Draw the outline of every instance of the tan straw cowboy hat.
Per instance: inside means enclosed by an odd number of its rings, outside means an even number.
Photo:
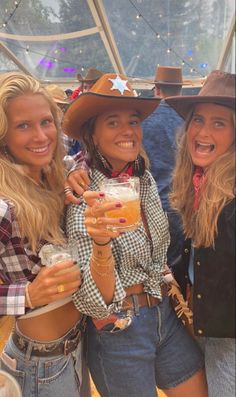
[[[180,67],[161,66],[157,66],[156,71],[156,73],[154,83],[160,85],[175,85],[182,86],[183,82],[182,77],[182,68]]]
[[[54,84],[50,84],[45,87],[46,89],[50,94],[53,98],[56,103],[63,104],[69,104],[68,98],[66,94],[58,85]]]
[[[188,96],[176,96],[165,98],[165,102],[167,102],[178,113],[184,118],[186,118],[188,114],[195,105],[199,103],[213,103],[224,106],[229,107],[235,110],[235,74],[232,74],[217,70],[210,73],[205,82],[198,95]]]
[[[90,119],[110,110],[123,109],[134,109],[139,112],[141,120],[145,119],[149,115],[153,112],[160,102],[162,98],[141,98],[136,96],[126,76],[111,73],[107,74],[104,74],[92,87],[89,91],[79,96],[69,107],[65,114],[63,124],[64,129],[67,135],[76,139],[80,139],[80,129],[82,125]]]

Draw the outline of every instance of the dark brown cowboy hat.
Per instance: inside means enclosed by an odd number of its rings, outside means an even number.
[[[104,73],[99,70],[94,68],[89,68],[84,78],[83,77],[80,81],[84,82],[95,81],[99,79]]]
[[[156,73],[154,83],[158,85],[175,85],[182,86],[183,82],[182,77],[182,69],[181,67],[161,66],[158,65],[156,69]]]
[[[110,110],[123,109],[134,109],[139,112],[141,120],[145,119],[149,115],[153,112],[160,102],[162,98],[141,98],[136,96],[126,76],[111,73],[109,74],[105,74],[92,86],[91,90],[79,96],[70,106],[66,112],[64,117],[63,126],[64,130],[67,135],[76,139],[80,139],[80,129],[83,124],[90,119]]]
[[[210,73],[205,82],[198,95],[192,96],[176,96],[165,98],[165,102],[167,102],[178,113],[185,119],[191,110],[196,104],[201,103],[213,103],[235,109],[235,74],[232,74],[217,70]]]

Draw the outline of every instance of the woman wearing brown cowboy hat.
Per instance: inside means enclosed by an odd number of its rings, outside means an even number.
[[[102,397],[156,397],[156,385],[165,391],[167,397],[207,397],[207,389],[203,367],[203,357],[196,343],[186,331],[171,306],[162,274],[166,263],[166,254],[169,242],[168,223],[161,206],[155,182],[148,169],[148,163],[142,148],[141,121],[151,113],[160,102],[160,98],[150,99],[136,97],[126,77],[122,75],[104,74],[88,93],[81,95],[70,107],[65,115],[65,129],[70,136],[81,140],[89,153],[91,182],[90,190],[84,193],[81,204],[70,205],[67,214],[67,233],[70,239],[77,239],[79,250],[78,254],[83,273],[83,283],[80,290],[74,296],[74,303],[79,310],[89,315],[87,328],[88,344],[88,360],[91,373],[96,386]],[[98,188],[106,178],[111,179],[123,173],[128,177],[135,176],[139,181],[142,219],[138,228],[130,233],[120,233],[117,225],[125,225],[127,219],[122,217],[111,220],[105,213],[109,210],[123,208],[122,199],[109,202],[104,201],[106,194]]]
[[[205,363],[210,397],[231,397],[235,395],[235,221],[235,75],[219,71],[213,71],[208,77],[198,96],[166,98],[166,102],[176,110],[186,121],[182,137],[173,180],[173,191],[171,195],[173,207],[179,211],[182,216],[185,235],[187,239],[183,252],[182,262],[173,269],[176,277],[182,287],[184,294],[188,296],[188,285],[192,285],[193,299],[193,318],[194,332],[203,348],[205,353]]]

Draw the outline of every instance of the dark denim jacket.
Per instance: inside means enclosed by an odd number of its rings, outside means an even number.
[[[232,200],[222,211],[218,221],[218,235],[215,241],[215,248],[194,248],[194,276],[193,305],[194,331],[196,335],[201,336],[231,338],[235,338],[235,200]],[[181,287],[183,293],[186,296],[187,283],[189,282],[188,273],[188,267],[191,244],[191,240],[186,240],[184,245],[182,259],[177,265],[172,268],[175,276]]]

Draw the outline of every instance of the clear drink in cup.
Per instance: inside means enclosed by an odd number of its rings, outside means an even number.
[[[125,232],[128,231],[132,231],[138,228],[140,224],[141,216],[141,212],[139,192],[139,178],[135,177],[123,176],[117,177],[119,178],[106,179],[102,182],[100,186],[100,190],[105,193],[104,201],[118,201],[122,203],[122,208],[119,208],[106,212],[106,216],[113,218],[126,218],[126,224],[118,224],[107,227],[113,229],[115,228]]]
[[[74,241],[73,243],[69,243],[67,246],[63,246],[48,244],[44,245],[40,251],[39,256],[41,259],[42,264],[49,267],[54,265],[58,263],[61,263],[66,261],[70,261],[74,262],[77,261],[77,245]],[[74,264],[73,266],[68,269],[63,269],[56,273],[56,275],[64,274],[65,273],[78,270],[78,264]]]

